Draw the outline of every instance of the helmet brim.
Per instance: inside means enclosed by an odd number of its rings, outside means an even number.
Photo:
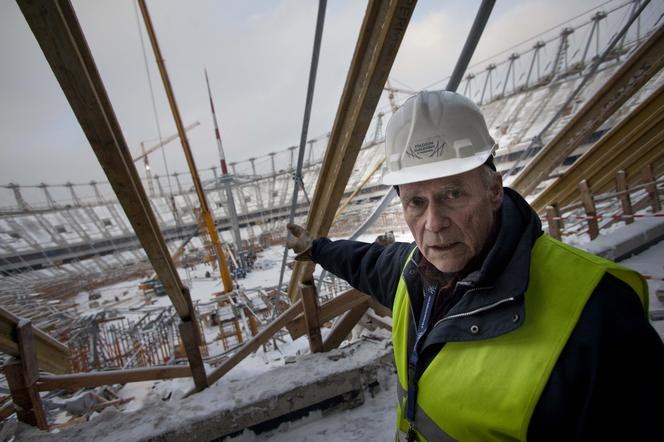
[[[479,167],[485,163],[492,153],[493,149],[488,149],[471,157],[451,159],[444,161],[428,163],[401,169],[396,171],[389,171],[385,170],[382,179],[383,184],[388,185],[400,185],[457,175],[461,174]]]

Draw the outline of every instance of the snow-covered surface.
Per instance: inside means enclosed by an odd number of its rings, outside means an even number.
[[[325,415],[319,411],[314,411],[306,417],[296,421],[285,423],[275,430],[263,433],[257,435],[250,430],[245,430],[241,435],[226,440],[230,442],[256,442],[260,441],[281,442],[290,442],[294,441],[309,442],[381,441],[388,441],[394,439],[395,431],[396,381],[388,382],[385,388],[372,397],[368,396],[363,405],[357,408],[333,413]]]
[[[291,364],[284,364],[258,376],[243,373],[241,377],[226,376],[210,388],[190,397],[182,398],[182,390],[157,386],[149,393],[142,410],[124,412],[108,409],[93,418],[90,422],[55,433],[46,433],[21,425],[16,433],[16,441],[63,441],[68,440],[129,441],[155,437],[165,432],[176,432],[185,428],[192,428],[196,423],[233,409],[250,405],[254,402],[282,395],[299,386],[311,384],[317,380],[333,374],[360,368],[391,353],[388,332],[382,332],[381,339],[360,340],[346,347],[325,353],[303,355]],[[368,402],[362,413],[369,415],[378,410],[388,411],[394,400],[394,395],[388,390]],[[322,432],[319,439],[287,439],[292,440],[354,440],[346,438],[329,438],[325,436],[331,427],[317,422],[315,415],[303,421],[303,426],[312,425],[320,427],[315,431]],[[362,431],[361,419],[359,415],[354,417],[354,427]],[[382,384],[388,385],[389,369],[381,374]],[[384,424],[393,430],[393,418],[384,416]],[[245,432],[238,440],[252,440],[250,432]],[[335,420],[343,420],[343,415],[352,411],[333,415]],[[283,433],[284,427],[274,431]],[[267,440],[268,435],[256,440]]]
[[[664,303],[659,300],[657,296],[658,291],[664,292],[664,239],[641,253],[625,260],[621,262],[621,264],[638,271],[648,278],[648,282],[650,299],[649,309],[651,316],[651,322],[653,326],[658,332],[660,336],[664,339]]]
[[[612,260],[621,259],[631,252],[640,248],[640,244],[647,244],[651,243],[658,238],[664,237],[664,218],[658,217],[653,217],[649,218],[642,218],[630,225],[625,225],[622,223],[617,223],[606,229],[601,230],[599,236],[590,242],[587,235],[569,237],[565,239],[567,243]]]

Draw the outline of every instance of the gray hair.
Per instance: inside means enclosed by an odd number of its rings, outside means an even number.
[[[480,167],[480,173],[482,181],[486,189],[489,191],[494,184],[496,177],[500,176],[500,173],[494,170],[488,165],[485,164]]]

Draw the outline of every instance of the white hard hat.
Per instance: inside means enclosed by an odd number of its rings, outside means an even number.
[[[495,144],[489,133],[479,108],[469,99],[457,93],[446,91],[423,91],[408,99],[394,114],[387,125],[385,146],[386,152],[386,167],[383,174],[383,183],[389,185],[398,185],[454,175],[474,169],[485,163],[492,154]]]

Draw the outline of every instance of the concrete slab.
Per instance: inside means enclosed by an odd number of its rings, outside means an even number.
[[[221,380],[211,387],[191,397],[147,404],[140,410],[125,413],[109,408],[89,422],[54,433],[45,433],[19,423],[12,432],[16,441],[63,441],[94,440],[98,442],[123,440],[132,441],[206,441],[221,440],[250,428],[256,434],[275,428],[282,423],[298,419],[315,410],[337,410],[357,407],[363,403],[366,391],[371,393],[395,381],[393,358],[389,334],[380,338],[360,340],[346,347],[325,353],[302,355],[294,362],[254,377],[233,382]]]
[[[664,218],[654,218],[643,218],[638,220],[632,224],[619,227],[608,232],[601,232],[600,236],[592,241],[573,245],[605,258],[619,262],[641,252],[660,241],[664,238]]]

